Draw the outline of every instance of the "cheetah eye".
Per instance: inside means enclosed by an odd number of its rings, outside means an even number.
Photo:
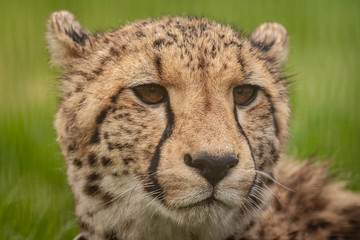
[[[154,84],[146,84],[144,85],[140,85],[133,88],[133,90],[135,94],[139,99],[148,104],[157,104],[162,102],[166,100],[167,94],[167,92],[165,88],[161,86]]]
[[[249,104],[255,99],[257,94],[258,88],[257,86],[249,85],[242,85],[234,88],[233,93],[234,100],[235,104],[242,106],[245,106]]]

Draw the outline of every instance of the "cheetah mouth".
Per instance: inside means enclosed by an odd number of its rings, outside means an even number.
[[[179,207],[179,209],[187,209],[197,207],[204,207],[202,206],[210,207],[219,202],[221,202],[213,197],[215,196],[211,196],[207,198],[198,202],[192,203],[185,206]]]
[[[209,209],[215,207],[231,207],[224,202],[218,199],[216,199],[212,194],[211,196],[199,201],[195,202],[185,205],[178,207],[179,210],[193,209],[196,208],[207,208]]]

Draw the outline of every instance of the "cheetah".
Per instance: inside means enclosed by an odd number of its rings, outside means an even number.
[[[85,30],[70,11],[53,12],[48,22],[47,38],[52,64],[62,66],[61,102],[54,122],[62,152],[66,160],[68,181],[76,201],[76,213],[81,231],[76,240],[125,240],[154,239],[242,240],[329,239],[360,239],[360,194],[345,190],[343,184],[332,182],[327,173],[327,165],[309,160],[300,163],[282,153],[288,136],[288,120],[291,112],[288,105],[287,82],[282,66],[288,55],[288,37],[286,29],[280,23],[264,23],[247,36],[227,26],[206,19],[187,17],[166,17],[133,22],[117,30],[93,34]]]

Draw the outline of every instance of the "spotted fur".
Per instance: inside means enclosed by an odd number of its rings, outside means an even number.
[[[76,240],[166,239],[359,239],[360,197],[347,191],[337,184],[330,184],[323,167],[307,162],[300,164],[281,155],[288,136],[287,124],[290,113],[287,96],[286,80],[281,67],[288,53],[288,39],[286,29],[278,23],[264,23],[249,36],[245,36],[229,27],[205,19],[174,17],[165,17],[158,20],[150,19],[129,24],[118,30],[94,34],[84,30],[72,14],[66,11],[59,11],[52,14],[49,20],[47,37],[53,64],[63,66],[62,100],[55,121],[59,142],[67,162],[68,178],[76,200],[76,212],[81,230]],[[224,171],[221,179],[213,182],[208,181],[200,168],[190,165],[192,161],[200,156],[216,159],[236,158],[236,163]],[[140,100],[133,88],[145,84],[156,84],[164,87],[167,92],[163,102],[152,105]],[[242,106],[234,104],[233,89],[242,85],[256,86],[257,94],[252,103]]]

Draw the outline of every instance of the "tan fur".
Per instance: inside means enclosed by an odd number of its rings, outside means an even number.
[[[286,29],[278,23],[266,23],[260,26],[248,37],[244,36],[228,27],[203,19],[165,17],[159,20],[150,19],[129,24],[118,30],[102,33],[92,34],[83,29],[72,14],[66,11],[52,13],[49,20],[47,36],[53,63],[63,67],[62,101],[55,122],[59,142],[67,162],[68,178],[76,200],[76,211],[82,232],[76,239],[81,240],[112,239],[338,239],[351,239],[346,237],[358,235],[360,202],[359,196],[348,192],[337,185],[329,184],[321,168],[308,163],[298,164],[291,160],[279,160],[288,136],[287,124],[290,113],[288,106],[286,83],[280,68],[288,53],[288,40]],[[239,163],[228,168],[218,182],[210,184],[201,169],[188,164],[185,156],[197,158],[205,153],[220,160],[232,155]],[[165,101],[151,106],[140,99],[132,89],[143,84],[158,84],[167,90]],[[242,85],[257,85],[257,94],[252,102],[244,106],[234,105],[233,90]],[[292,190],[281,187],[272,177]]]

